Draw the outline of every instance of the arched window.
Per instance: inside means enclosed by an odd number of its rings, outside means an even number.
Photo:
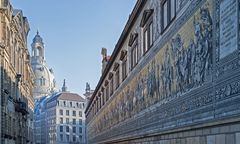
[[[35,51],[35,56],[39,56],[39,52],[40,54],[39,49],[38,47]]]
[[[46,83],[45,84],[46,81],[44,77],[42,76],[40,79],[40,86],[44,86]]]

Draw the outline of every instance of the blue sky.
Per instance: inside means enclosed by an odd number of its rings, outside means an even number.
[[[85,86],[86,82],[90,82],[91,88],[95,88],[101,75],[101,48],[104,47],[108,48],[108,53],[112,52],[114,47],[117,42],[131,12],[137,0],[12,0],[13,7],[17,9],[22,9],[24,14],[28,19],[31,30],[28,37],[28,46],[31,50],[30,44],[38,29],[45,43],[45,55],[49,68],[53,68],[59,89],[62,87],[63,79],[66,79],[67,86],[69,91],[77,93],[81,95],[85,92]]]

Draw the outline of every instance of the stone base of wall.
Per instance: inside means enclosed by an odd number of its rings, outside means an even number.
[[[204,124],[203,123],[202,128],[192,127],[171,131],[165,132],[161,134],[158,134],[154,136],[149,136],[138,138],[129,139],[116,142],[109,142],[107,143],[128,144],[240,144],[240,121],[236,119],[232,119],[232,121],[227,121],[230,123],[224,124],[225,121],[217,122],[212,123],[212,127],[211,124]]]

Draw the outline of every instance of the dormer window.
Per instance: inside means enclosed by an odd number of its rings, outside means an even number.
[[[113,92],[113,87],[114,89],[113,85],[114,85],[113,73],[111,71],[109,74],[110,88],[109,87],[110,91],[110,96],[112,96]]]
[[[136,32],[135,34],[131,34],[129,42],[129,46],[131,47],[131,69],[133,69],[137,64],[140,57],[140,51],[138,45],[138,35]]]
[[[106,79],[105,84],[105,89],[106,101],[108,101],[109,97],[109,83]]]
[[[122,62],[122,81],[124,81],[127,76],[127,51],[126,50],[122,50],[121,52],[120,59]]]
[[[148,9],[150,10],[145,10],[143,14],[143,17],[141,21],[141,26],[143,29],[143,54],[144,54],[152,47],[153,43],[153,17],[152,19],[153,15],[152,17],[153,11],[153,9]]]
[[[117,63],[114,64],[114,69],[113,69],[115,72],[115,81],[114,79],[115,83],[115,89],[117,89],[119,87],[120,83],[120,77],[119,68],[119,64]]]
[[[162,33],[163,33],[174,19],[176,15],[176,0],[164,0],[161,5],[162,13]]]

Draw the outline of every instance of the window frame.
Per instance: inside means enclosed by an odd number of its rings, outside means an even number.
[[[106,99],[106,103],[108,101],[110,97],[109,90],[109,83],[107,83],[105,87],[105,91]]]
[[[74,133],[75,134],[77,130],[76,131],[76,126],[73,126],[72,129],[72,133]]]
[[[120,85],[120,75],[119,66],[116,70],[115,75],[115,91]]]
[[[76,111],[74,109],[72,112],[72,116],[76,116]]]
[[[162,0],[161,7],[161,34],[163,34],[165,32],[175,19],[176,17],[176,0],[165,0],[163,2]],[[164,21],[165,23],[164,17],[165,13],[164,6],[165,3],[167,3],[167,20],[166,18],[167,22],[165,27],[164,25]],[[174,15],[172,18],[172,2],[174,1]]]
[[[131,69],[132,69],[137,65],[140,58],[139,53],[138,39],[136,38],[134,41],[132,46],[131,47]]]
[[[153,45],[153,15],[151,15],[147,21],[143,28],[143,55],[144,55],[150,50]],[[150,38],[152,38],[151,43],[150,42]],[[152,29],[152,33],[150,33],[150,29],[151,31]],[[150,26],[152,26],[151,29],[150,28]]]
[[[122,61],[122,81],[124,81],[127,77],[127,55],[125,55]]]
[[[111,77],[110,82],[110,96],[114,95],[113,94],[114,88],[114,79],[115,78]]]
[[[70,111],[68,110],[66,110],[66,116],[69,116],[70,115]]]
[[[59,115],[63,115],[63,110],[61,109],[59,109]]]
[[[70,132],[70,130],[69,126],[66,126],[66,132]]]
[[[62,125],[59,127],[59,132],[63,132],[63,128],[64,129]]]

